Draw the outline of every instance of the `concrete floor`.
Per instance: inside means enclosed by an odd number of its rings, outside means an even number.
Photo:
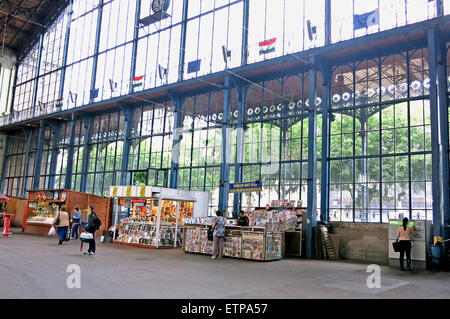
[[[280,261],[265,263],[233,259],[213,260],[208,256],[183,253],[181,250],[153,250],[104,244],[97,242],[97,254],[93,256],[82,255],[79,250],[80,241],[71,241],[59,247],[54,238],[22,234],[17,231],[11,239],[0,239],[0,298],[168,298],[193,299],[206,298],[210,299],[223,298],[273,298],[277,299],[308,298],[450,298],[450,273],[405,272],[386,266],[382,266],[381,289],[369,289],[366,284],[368,274],[366,272],[367,265],[340,261],[336,262],[290,258]],[[71,275],[65,271],[70,264],[80,265],[81,271],[81,289],[69,289],[66,285],[67,276]]]

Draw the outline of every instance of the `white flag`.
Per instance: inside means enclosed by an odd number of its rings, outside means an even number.
[[[377,9],[374,11],[368,16],[367,21],[367,27],[370,28],[371,26],[375,26],[380,24],[379,21],[380,20],[379,13],[379,9]]]

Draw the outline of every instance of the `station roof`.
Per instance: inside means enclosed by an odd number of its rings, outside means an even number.
[[[52,21],[57,18],[68,4],[68,0],[0,0],[0,38],[5,47],[12,49],[16,54],[19,61],[30,47],[39,37],[39,36]]]

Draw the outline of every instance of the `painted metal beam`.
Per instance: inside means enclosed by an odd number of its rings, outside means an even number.
[[[175,126],[173,134],[172,151],[171,161],[170,182],[170,188],[176,189],[178,186],[179,171],[180,151],[181,142],[183,138],[183,109],[184,99],[180,97],[176,97],[173,99],[174,105],[174,120]]]
[[[38,136],[38,141],[35,158],[34,169],[33,189],[39,189],[40,181],[41,168],[42,164],[43,148],[45,133],[45,122],[41,119],[40,124]]]
[[[240,83],[237,87],[238,99],[238,114],[236,128],[236,148],[235,171],[234,182],[239,183],[243,182],[243,167],[245,152],[245,130],[244,123],[246,115],[247,95],[248,89],[248,85],[244,83]],[[234,193],[233,210],[233,218],[238,218],[238,213],[242,208],[242,193]]]
[[[439,35],[436,27],[428,30],[428,47],[430,78],[430,107],[431,129],[432,159],[432,170],[433,218],[433,230],[434,236],[440,236],[444,237],[444,224],[449,212],[449,204],[448,199],[449,187],[448,172],[449,168],[448,151],[448,116],[447,91],[446,84],[447,80],[445,74],[446,57],[443,45],[439,40]],[[444,95],[444,99],[440,98]]]
[[[185,55],[186,41],[187,27],[188,9],[188,5],[189,1],[187,0],[183,0],[182,25],[181,23],[181,34],[180,47],[179,60],[178,81],[182,81],[184,76]]]
[[[71,24],[72,20],[73,8],[73,0],[70,0],[68,8],[69,8],[67,15],[68,23],[67,21],[65,36],[63,54],[63,59],[62,64],[63,66],[61,72],[61,80],[59,88],[58,98],[63,98],[64,88],[66,73],[68,54],[69,45],[70,37]]]
[[[315,106],[315,102],[317,94],[317,89],[316,85],[317,79],[317,72],[315,68],[312,68],[309,73],[309,100],[308,131],[308,176],[307,183],[308,187],[307,194],[306,235],[305,233],[306,244],[306,258],[312,258],[314,253],[314,248],[313,244],[314,240],[313,232],[314,228],[317,224],[317,187],[316,183],[317,179],[317,107]],[[315,58],[311,56],[311,63],[314,64]]]
[[[43,41],[44,38],[42,34],[39,39],[38,57],[36,69],[36,77],[33,82],[34,82],[33,94],[31,108],[32,106],[32,110],[33,118],[35,117],[36,108],[37,100],[38,87],[39,83],[40,69],[42,57]]]
[[[129,183],[127,177],[128,168],[129,162],[129,158],[131,143],[131,136],[133,123],[133,119],[134,109],[128,106],[124,106],[123,111],[125,115],[125,132],[123,140],[123,150],[121,168],[120,185],[128,185]]]
[[[220,167],[220,176],[219,199],[219,210],[225,212],[228,208],[229,182],[229,164],[231,146],[230,145],[230,116],[231,88],[231,80],[230,76],[225,76],[224,103],[223,111],[222,130],[222,159]]]
[[[331,44],[331,30],[332,26],[331,15],[331,0],[325,0],[325,45],[327,45]]]
[[[96,82],[98,63],[98,57],[100,42],[101,33],[102,21],[103,12],[104,0],[99,0],[98,7],[98,15],[97,20],[96,35],[94,47],[93,63],[92,68],[90,91],[96,89]],[[90,103],[92,103],[95,101],[92,99],[90,99]]]
[[[64,188],[67,189],[72,189],[72,179],[73,171],[74,151],[74,147],[76,131],[76,120],[75,113],[72,113],[71,124],[70,123],[71,130],[70,128],[71,133],[70,138],[68,152],[68,156],[66,169],[65,184]]]
[[[27,190],[26,187],[28,179],[29,171],[29,166],[31,142],[32,135],[33,131],[29,128],[25,128],[24,131],[25,139],[27,140],[26,153],[26,158],[24,166],[23,177],[23,181],[22,186],[20,191],[20,195],[22,198],[26,198],[25,195]]]
[[[91,141],[93,126],[93,118],[94,117],[90,116],[88,117],[83,119],[83,124],[85,129],[86,129],[87,133],[84,140],[83,149],[83,158],[81,176],[80,191],[82,192],[86,192],[87,186],[87,178],[89,169],[90,153],[92,148]]]
[[[139,21],[141,13],[141,0],[136,0],[135,24],[134,28],[133,39],[132,50],[131,65],[131,69],[129,82],[130,84],[133,82],[133,78],[137,75],[135,73],[136,71],[136,65],[138,49],[138,45],[139,29],[140,29],[138,20]],[[133,87],[134,86],[130,85],[129,93],[133,93]]]
[[[330,127],[331,125],[329,108],[330,108],[331,79],[332,73],[330,67],[322,64],[321,67],[321,72],[323,80],[322,113],[322,143],[321,166],[321,221],[328,222],[329,220],[329,190],[330,168],[330,164],[329,160],[330,154]]]
[[[6,136],[4,148],[5,148],[4,153],[4,157],[3,161],[2,168],[0,176],[0,193],[5,194],[7,195],[7,191],[8,191],[6,183],[6,178],[5,180],[6,174],[6,169],[10,158],[9,156],[5,156],[7,154],[9,142],[12,139],[8,136]]]
[[[241,61],[241,65],[246,65],[248,60],[248,39],[249,19],[249,15],[250,7],[249,0],[243,0],[243,23],[242,32]]]
[[[51,136],[52,134],[52,139],[51,154],[50,163],[49,180],[48,189],[54,189],[55,187],[56,174],[57,166],[57,159],[60,151],[59,147],[59,143],[61,134],[61,128],[62,126],[60,122],[53,122],[52,124],[51,122],[52,131]]]

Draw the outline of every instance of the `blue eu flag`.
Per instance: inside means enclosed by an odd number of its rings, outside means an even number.
[[[94,89],[90,91],[90,98],[91,100],[94,99],[98,98],[99,93],[99,89]]]
[[[194,73],[200,71],[201,59],[194,61],[188,63],[188,68],[187,73]]]

